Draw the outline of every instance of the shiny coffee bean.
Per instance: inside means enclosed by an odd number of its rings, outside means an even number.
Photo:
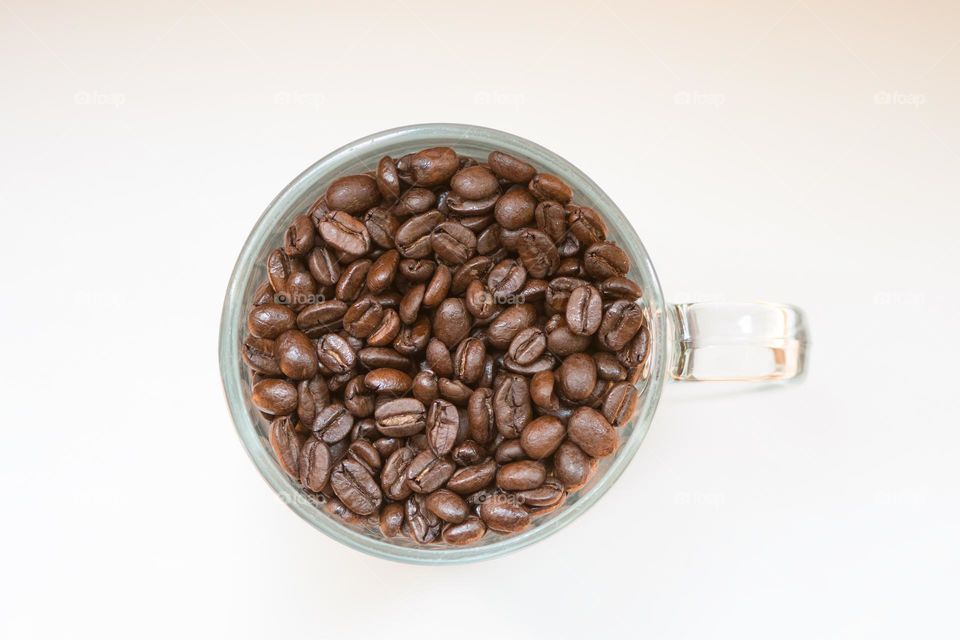
[[[300,443],[291,419],[287,415],[274,419],[271,423],[269,431],[269,439],[274,455],[283,471],[292,478],[299,479],[300,453]]]
[[[322,491],[326,485],[332,469],[333,460],[328,445],[316,437],[310,437],[304,444],[300,451],[298,478],[301,484],[305,489],[318,493]]]
[[[462,497],[451,491],[446,489],[440,489],[428,495],[425,502],[426,508],[436,516],[445,522],[457,524],[464,522],[467,518],[469,514],[469,507]]]
[[[518,491],[532,489],[541,486],[546,478],[546,467],[540,462],[532,460],[521,460],[503,465],[497,473],[496,480],[497,486],[506,491]]]
[[[364,224],[346,212],[338,210],[334,211],[321,222],[319,229],[321,235],[328,246],[347,254],[358,256],[365,254],[370,248],[370,236]]]
[[[282,373],[289,378],[295,380],[302,380],[311,378],[316,375],[319,365],[319,359],[314,345],[308,337],[300,331],[292,329],[279,335],[275,342],[275,350]]]
[[[594,335],[599,328],[603,317],[602,298],[598,290],[591,285],[585,285],[577,288],[571,293],[567,303],[566,316],[567,325],[573,333],[586,336]]]
[[[557,449],[563,441],[566,435],[566,429],[560,420],[552,416],[541,416],[528,423],[521,434],[520,442],[524,451],[530,458],[539,460],[550,457]]]
[[[383,199],[388,202],[394,202],[399,198],[400,192],[400,183],[396,165],[392,158],[385,156],[379,161],[376,174],[376,185]]]
[[[423,431],[426,423],[426,410],[422,402],[414,398],[399,398],[385,402],[377,407],[374,414],[379,431],[385,436],[392,437],[407,437]]]
[[[333,403],[321,409],[311,427],[315,436],[329,444],[341,441],[349,435],[354,423],[354,418],[343,404]]]
[[[438,147],[423,150],[400,159],[396,166],[401,180],[415,186],[424,187],[432,187],[446,183],[453,177],[459,167],[459,160],[454,150],[448,147]]]
[[[253,387],[251,399],[255,407],[266,414],[278,416],[286,416],[291,414],[296,410],[298,402],[298,392],[295,386],[286,380],[272,379],[258,381]]]
[[[486,534],[486,526],[480,518],[476,516],[468,516],[462,523],[454,524],[449,524],[443,528],[441,536],[443,541],[448,544],[456,546],[467,546],[480,540]]]
[[[506,494],[494,494],[480,504],[479,515],[489,529],[505,533],[512,533],[521,531],[530,525],[530,515],[514,497]]]
[[[514,230],[529,226],[533,222],[537,201],[530,191],[522,187],[512,189],[506,192],[496,203],[494,210],[496,221],[503,229]]]
[[[400,396],[408,392],[412,386],[412,379],[407,373],[393,368],[379,368],[371,371],[365,375],[364,379],[365,387],[378,394],[384,394],[392,396]]]
[[[349,214],[356,214],[364,212],[380,203],[382,197],[375,179],[367,175],[353,175],[336,179],[330,184],[325,195],[327,204],[332,211],[343,211]],[[354,255],[361,252],[353,251]]]
[[[531,165],[520,159],[500,151],[492,151],[488,157],[488,164],[492,172],[499,178],[512,183],[528,183],[536,174],[536,169]]]
[[[429,544],[437,539],[442,529],[443,521],[426,508],[426,497],[419,494],[413,494],[404,503],[406,522],[409,528],[411,537],[420,544]]]
[[[445,456],[453,449],[459,430],[459,417],[456,407],[446,400],[438,399],[431,404],[426,417],[426,429],[427,439],[431,450],[438,456]]]
[[[379,527],[381,532],[384,537],[391,538],[401,535],[404,518],[404,508],[402,504],[398,503],[388,503],[381,511],[379,517]]]
[[[564,204],[568,203],[572,197],[572,189],[558,177],[547,173],[538,173],[531,180],[528,186],[531,193],[539,200],[552,200]]]
[[[527,424],[532,418],[528,382],[522,375],[507,375],[495,392],[493,400],[495,420],[498,432],[507,438],[517,438]]]
[[[452,461],[444,457],[439,456],[428,448],[418,454],[411,462],[407,470],[407,486],[416,493],[427,494],[439,489],[448,481],[455,471],[455,466]]]
[[[331,474],[330,481],[334,492],[347,508],[360,515],[369,515],[375,512],[380,505],[383,499],[381,490],[368,469],[358,461],[347,458],[335,467]]]
[[[627,382],[622,382],[611,387],[603,401],[602,413],[609,423],[615,427],[623,426],[631,419],[636,409],[639,395],[635,386]]]
[[[585,269],[590,276],[598,280],[606,279],[625,275],[630,269],[630,260],[626,253],[618,246],[609,242],[599,242],[588,247],[585,251],[583,261]]]
[[[559,389],[562,396],[572,402],[580,402],[586,400],[593,391],[597,381],[596,363],[588,353],[575,353],[566,357],[558,369],[556,376],[559,383]]]
[[[288,306],[272,303],[267,303],[252,308],[248,316],[247,325],[250,334],[259,338],[274,339],[287,330],[294,328],[296,321],[296,315]]]
[[[587,454],[594,457],[604,457],[613,453],[619,444],[619,439],[616,431],[602,414],[589,407],[580,407],[574,411],[568,422],[568,436],[572,442],[576,444]]]

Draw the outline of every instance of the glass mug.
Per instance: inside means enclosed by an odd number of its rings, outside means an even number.
[[[638,450],[651,422],[666,380],[796,381],[801,378],[805,363],[806,332],[803,314],[793,306],[763,303],[713,303],[667,304],[648,254],[627,218],[593,181],[568,162],[541,146],[516,136],[488,128],[456,124],[425,124],[402,127],[370,135],[334,151],[303,172],[276,197],[255,225],[241,251],[226,292],[221,321],[219,353],[222,380],[230,410],[240,439],[265,480],[299,516],[332,538],[361,551],[386,559],[422,564],[458,563],[490,558],[525,547],[558,531],[593,505],[617,479]],[[324,194],[329,183],[338,176],[375,170],[379,159],[437,146],[451,146],[461,155],[483,160],[495,149],[529,160],[538,170],[559,176],[573,189],[575,203],[592,207],[604,216],[609,228],[608,238],[625,250],[631,259],[630,277],[640,283],[650,336],[649,352],[638,387],[641,396],[633,419],[619,430],[621,444],[616,453],[600,460],[592,478],[581,490],[571,493],[562,507],[538,518],[522,533],[503,535],[490,531],[476,544],[465,547],[439,545],[423,546],[405,538],[384,539],[375,526],[351,526],[323,511],[322,499],[306,492],[280,469],[267,438],[267,424],[250,401],[251,378],[239,354],[246,332],[246,318],[256,288],[265,278],[265,261],[271,250],[282,245],[284,232],[291,221]]]

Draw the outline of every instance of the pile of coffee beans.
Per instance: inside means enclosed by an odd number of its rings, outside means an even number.
[[[282,245],[266,259],[268,279],[256,290],[241,355],[252,372],[252,404],[270,420],[269,439],[279,465],[331,514],[351,524],[377,526],[385,537],[407,536],[421,544],[469,545],[488,532],[513,533],[529,527],[532,519],[558,508],[591,478],[598,459],[615,453],[620,441],[618,431],[634,414],[650,340],[638,285],[627,277],[631,262],[624,250],[608,240],[605,219],[594,209],[574,204],[572,189],[559,177],[541,172],[522,159],[494,150],[484,163],[440,146],[380,161],[374,173],[336,178],[323,196],[287,228]]]

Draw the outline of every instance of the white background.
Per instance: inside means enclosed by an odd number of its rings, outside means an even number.
[[[0,0],[0,305],[2,420],[0,457],[0,638],[259,637],[528,637],[760,638],[957,637],[960,470],[957,371],[960,15],[954,3],[755,2],[711,3],[450,3],[378,2],[237,4],[211,0],[139,6],[117,1],[78,4]],[[590,512],[554,537],[512,556],[470,566],[423,568],[383,562],[338,545],[301,522],[264,484],[234,435],[221,390],[216,355],[219,312],[227,279],[244,238],[267,203],[294,175],[330,150],[368,133],[403,124],[432,121],[469,122],[507,130],[543,144],[588,172],[628,214],[651,254],[670,300],[765,299],[794,302],[808,311],[814,340],[809,378],[802,386],[752,393],[725,386],[669,387],[647,439],[622,479]]]

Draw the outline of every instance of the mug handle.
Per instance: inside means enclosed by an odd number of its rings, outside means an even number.
[[[670,363],[672,379],[683,381],[758,381],[781,382],[802,380],[805,369],[808,343],[805,317],[801,310],[791,305],[763,303],[700,302],[669,305],[673,352]]]

